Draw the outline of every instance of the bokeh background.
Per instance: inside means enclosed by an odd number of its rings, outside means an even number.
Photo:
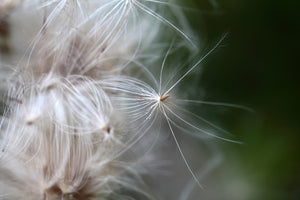
[[[225,32],[229,33],[221,45],[204,63],[201,79],[197,81],[199,92],[205,89],[205,100],[217,100],[249,106],[256,111],[254,113],[234,111],[230,109],[219,117],[221,125],[243,141],[244,145],[223,144],[224,160],[217,170],[213,172],[214,182],[209,185],[210,190],[223,195],[206,199],[259,200],[295,200],[300,199],[300,111],[299,106],[300,98],[299,55],[300,5],[299,1],[288,0],[284,1],[274,0],[262,0],[258,1],[250,0],[189,0],[184,2],[190,7],[198,8],[202,18],[193,17],[193,10],[186,10],[191,16],[193,26],[204,41],[210,42],[215,41]]]

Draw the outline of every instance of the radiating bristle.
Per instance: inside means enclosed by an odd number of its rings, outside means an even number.
[[[165,161],[158,161],[160,155],[151,151],[166,138],[167,133],[171,135],[187,170],[196,183],[201,186],[182,149],[175,132],[183,128],[185,132],[197,132],[228,141],[233,141],[210,132],[219,128],[202,119],[208,128],[202,128],[199,124],[186,120],[176,103],[174,88],[214,50],[222,40],[195,64],[177,78],[170,81],[173,85],[162,86],[165,73],[164,65],[173,48],[197,49],[188,24],[179,8],[174,13],[180,20],[166,18],[165,12],[171,12],[168,6],[174,4],[170,1],[142,0],[14,0],[2,0],[0,4],[0,39],[10,37],[13,42],[0,44],[12,49],[12,57],[1,61],[1,100],[5,106],[0,123],[0,200],[62,200],[133,199],[155,199],[141,177],[143,173],[149,173],[146,166],[159,165]],[[30,22],[27,34],[18,31],[18,27]],[[13,33],[8,37],[8,31],[8,26],[12,26]],[[162,42],[171,32],[175,36]],[[160,71],[159,79],[152,73],[156,71]],[[27,48],[23,50],[21,43],[28,44]],[[190,113],[189,117],[203,119]],[[163,59],[163,64],[156,65]],[[162,52],[167,52],[165,57]]]

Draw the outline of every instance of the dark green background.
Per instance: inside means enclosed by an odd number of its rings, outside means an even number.
[[[195,29],[204,40],[209,42],[216,41],[225,32],[230,33],[219,48],[205,61],[201,80],[196,82],[206,90],[206,100],[217,100],[245,105],[254,109],[256,113],[238,112],[229,112],[221,119],[223,127],[232,132],[244,141],[243,145],[226,144],[224,148],[226,157],[219,175],[223,178],[220,182],[220,187],[240,179],[244,186],[236,184],[236,190],[242,189],[239,195],[229,194],[223,199],[255,199],[260,200],[283,199],[300,199],[300,161],[299,157],[300,149],[300,120],[299,116],[300,84],[299,72],[300,44],[299,34],[300,24],[300,2],[289,0],[284,1],[274,0],[228,0],[218,1],[198,0],[188,0],[188,6],[196,6],[200,11],[202,17],[192,17],[192,24]],[[194,11],[190,11],[191,17]]]

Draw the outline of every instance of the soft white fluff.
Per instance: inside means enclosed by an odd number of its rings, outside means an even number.
[[[10,66],[13,61],[6,61],[9,65],[1,64],[1,91],[5,105],[1,120],[0,145],[0,199],[15,200],[19,199],[30,200],[74,199],[78,200],[109,199],[134,199],[138,192],[140,199],[153,199],[139,175],[147,171],[145,166],[163,161],[158,161],[159,156],[149,153],[166,133],[160,127],[164,124],[170,132],[182,159],[194,182],[201,186],[196,175],[186,159],[177,137],[176,130],[199,136],[199,132],[205,135],[225,140],[229,140],[210,132],[212,130],[224,131],[213,124],[179,106],[184,100],[176,99],[174,88],[206,58],[219,44],[178,77],[169,81],[167,86],[163,86],[166,61],[173,48],[189,48],[196,45],[191,38],[192,32],[178,7],[175,14],[184,24],[176,24],[164,16],[172,2],[151,0],[54,0],[24,0],[21,5],[17,6],[11,17],[12,31],[12,40],[21,40],[28,43],[29,47],[23,50],[23,56],[15,66]],[[33,34],[21,36],[15,29],[27,20],[31,19]],[[164,43],[160,41],[161,30],[172,32],[180,38],[170,45],[168,40]],[[154,76],[151,71],[160,70],[159,76]],[[193,101],[197,103],[215,104],[212,102]],[[203,122],[189,121],[186,116]],[[19,56],[20,49],[14,51],[15,56]],[[162,60],[162,64],[157,65],[157,60]],[[0,9],[7,9],[4,3]],[[230,104],[218,104],[226,107]]]

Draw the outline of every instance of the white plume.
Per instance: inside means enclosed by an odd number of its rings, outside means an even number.
[[[11,26],[11,55],[1,54],[1,95],[5,105],[0,126],[0,199],[11,200],[48,200],[63,199],[67,200],[126,199],[155,199],[157,195],[151,193],[140,176],[151,173],[146,167],[163,165],[164,161],[154,153],[167,137],[167,129],[170,133],[182,159],[194,182],[201,186],[181,147],[176,131],[189,132],[193,135],[214,137],[225,140],[230,140],[209,131],[218,129],[215,125],[183,110],[177,103],[184,100],[176,99],[174,89],[178,83],[194,70],[211,51],[178,77],[170,81],[167,85],[163,85],[167,57],[179,48],[196,50],[197,43],[193,39],[193,34],[181,10],[177,8],[169,9],[176,4],[172,1],[140,0],[28,0],[21,1],[5,0],[0,5],[0,19]],[[198,123],[185,118],[185,114],[203,123]],[[158,76],[153,75],[155,71],[160,72]],[[178,18],[168,17],[174,15]],[[172,34],[171,39],[167,34]]]

